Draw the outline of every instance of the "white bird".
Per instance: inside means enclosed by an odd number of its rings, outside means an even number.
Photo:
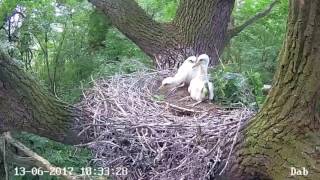
[[[162,84],[159,88],[159,89],[166,88],[172,88],[181,87],[185,85],[185,84],[189,84],[191,80],[195,77],[196,73],[196,71],[193,67],[196,61],[196,56],[190,56],[184,61],[178,70],[174,77],[169,77],[165,78],[162,82]]]
[[[197,61],[194,65],[193,68],[197,70],[196,76],[192,79],[188,88],[188,92],[190,93],[190,97],[198,102],[190,106],[194,106],[198,104],[207,99],[212,100],[214,96],[213,89],[213,85],[209,80],[207,72],[208,67],[209,63],[209,56],[205,54],[201,54],[197,59]]]

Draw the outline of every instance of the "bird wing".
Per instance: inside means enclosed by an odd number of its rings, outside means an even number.
[[[192,63],[187,77],[186,82],[191,82],[192,79],[196,78],[197,72],[197,68],[192,68],[193,64],[192,66]]]
[[[193,67],[192,63],[188,62],[184,62],[180,67],[175,75],[175,78],[179,80],[181,82],[185,82],[189,84],[191,80],[191,78],[189,77],[192,70],[192,65]]]

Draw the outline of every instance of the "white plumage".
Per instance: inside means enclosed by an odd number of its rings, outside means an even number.
[[[168,77],[163,80],[161,85],[160,88],[166,87],[167,88],[174,88],[180,86],[184,86],[184,84],[189,84],[191,80],[195,77],[196,73],[196,71],[193,67],[195,63],[197,58],[194,56],[190,56],[185,60],[179,68],[177,72],[174,77]]]
[[[207,72],[208,67],[209,63],[209,56],[205,54],[203,54],[198,57],[196,62],[192,68],[196,70],[196,74],[194,78],[192,79],[188,88],[188,92],[190,93],[191,98],[197,101],[196,105],[197,104],[207,99],[212,100],[214,96],[213,91],[213,85],[209,80]]]

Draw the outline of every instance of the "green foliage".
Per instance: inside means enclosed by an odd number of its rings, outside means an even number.
[[[176,10],[178,6],[178,0],[136,0],[141,7],[152,17],[156,20],[160,22],[168,22],[172,20],[175,16]]]
[[[281,48],[286,28],[286,22],[288,10],[288,1],[282,0],[272,9],[270,14],[248,27],[236,37],[232,38],[231,44],[227,47],[223,57],[225,65],[226,63],[233,67],[234,71],[241,73],[247,71],[260,73],[263,83],[271,83],[277,62],[277,58],[279,51]],[[272,0],[263,0],[259,1],[245,0],[238,3],[235,7],[233,14],[235,21],[235,26],[239,25],[257,13],[268,7]]]
[[[114,28],[110,24],[101,13],[96,12],[87,1],[58,1],[54,3],[50,0],[40,0],[36,2],[27,0],[18,2],[26,8],[26,16],[23,21],[22,25],[17,31],[18,37],[15,49],[15,57],[23,62],[26,70],[34,74],[47,89],[62,99],[71,103],[77,102],[82,92],[82,88],[89,87],[91,79],[95,79],[99,77],[113,75],[117,73],[131,73],[150,66],[150,60],[140,49]],[[79,149],[73,147],[67,146],[33,135],[23,133],[17,138],[33,150],[53,164],[59,167],[74,167],[75,170],[88,165],[88,160],[92,158],[89,151],[83,148]],[[37,179],[37,177],[26,176],[21,178],[16,177],[15,179]],[[7,12],[11,12],[18,4],[13,4],[10,8],[6,7]],[[42,176],[41,179],[59,179],[47,176]],[[0,39],[5,39],[5,35],[0,30]],[[0,4],[0,9],[5,7]],[[32,54],[32,57],[26,57]]]
[[[261,90],[264,84],[271,84],[277,63],[277,59],[279,51],[281,48],[285,31],[288,8],[288,2],[284,0],[280,0],[280,2],[274,7],[269,15],[261,19],[241,32],[238,36],[234,37],[224,52],[222,59],[226,69],[224,70],[218,68],[217,73],[214,78],[217,82],[216,88],[218,96],[220,95],[220,101],[227,102],[241,102],[245,104],[257,105],[259,106],[264,102],[265,98]],[[233,16],[235,20],[234,26],[238,26],[251,17],[268,7],[272,0],[263,0],[259,1],[247,0],[242,1],[238,1],[233,12]],[[255,97],[247,99],[244,95],[247,94],[247,90]],[[237,74],[230,75],[229,72]],[[243,84],[245,89],[241,89]],[[241,78],[247,79],[245,81]]]
[[[266,96],[264,96],[262,90],[263,86],[262,77],[260,73],[259,72],[247,71],[245,74],[248,80],[249,84],[252,89],[252,92],[256,99],[256,103],[257,101],[258,105],[261,105],[264,101]]]
[[[111,25],[108,19],[99,12],[95,11],[87,1],[81,0],[39,0],[35,1],[25,0],[0,0],[0,26],[4,23],[7,16],[19,5],[26,8],[25,17],[21,27],[17,30],[18,38],[14,55],[25,64],[24,68],[32,73],[54,94],[64,100],[73,103],[78,101],[83,89],[90,86],[90,81],[97,78],[119,74],[131,73],[143,69],[152,67],[150,59],[135,45]],[[261,91],[262,86],[271,82],[277,62],[277,58],[282,42],[285,30],[288,2],[283,0],[273,8],[272,13],[246,29],[233,39],[226,49],[222,57],[225,69],[218,67],[211,72],[215,91],[215,101],[228,106],[242,104],[254,107],[261,104],[265,98]],[[87,150],[66,146],[32,135],[24,133],[17,138],[58,167],[85,167],[92,156]],[[168,22],[174,19],[179,0],[136,0],[143,9],[158,22]],[[235,21],[235,25],[239,25],[260,11],[266,8],[272,0],[263,0],[257,1],[246,0],[237,2],[233,14]],[[154,100],[162,101],[164,97],[155,95]],[[4,32],[0,31],[0,42],[5,38]]]
[[[255,105],[255,102],[251,87],[250,86],[247,77],[242,74],[239,73],[229,72],[220,67],[219,67],[214,70],[210,72],[211,76],[213,80],[214,88],[215,101],[225,105],[235,104],[234,105],[242,104],[247,106],[251,106]]]
[[[224,70],[220,65],[218,67],[210,71],[211,77],[213,80],[214,87],[215,101],[225,105],[236,105],[240,104],[248,106],[256,109],[260,107],[264,101],[266,97],[262,92],[263,83],[261,75],[259,72],[247,71],[242,73],[234,72],[232,66],[226,66]]]
[[[4,0],[0,1],[0,27],[4,24],[6,19],[9,15],[10,14],[11,16],[11,14],[16,7],[19,1],[20,2],[19,0],[18,0]]]
[[[74,172],[81,173],[80,168],[88,166],[88,162],[91,158],[91,154],[90,151],[84,148],[78,148],[71,146],[67,146],[41,137],[26,133],[22,133],[18,134],[14,134],[14,137],[21,141],[24,144],[29,147],[38,154],[43,157],[47,159],[54,165],[58,167],[74,167]],[[21,178],[17,177],[14,177],[15,180],[22,180],[27,178],[28,180],[37,179],[35,176],[26,176]],[[40,177],[42,179],[46,179],[50,180],[59,179],[53,176],[45,175]]]
[[[106,47],[105,56],[106,56],[111,59],[107,60],[107,61],[112,62],[118,62],[119,58],[123,57],[130,58],[140,58],[142,59],[144,63],[149,63],[151,62],[149,58],[135,45],[127,38],[116,29],[112,28],[108,33],[106,38],[108,39],[106,42]]]
[[[50,164],[51,163],[56,166],[61,167],[75,167],[75,172],[80,172],[80,169],[76,167],[85,167],[90,159],[91,153],[86,149],[82,148],[78,148],[71,146],[67,146],[63,144],[57,143],[53,141],[41,137],[26,133],[22,133],[18,135],[17,134],[17,138],[22,141],[26,145],[31,147],[34,151],[50,160]]]
[[[152,98],[156,101],[164,101],[165,97],[164,95],[153,95],[153,97]]]
[[[54,95],[58,96],[67,101],[73,103],[79,99],[81,92],[80,86],[90,81],[92,76],[105,75],[111,75],[120,71],[126,73],[130,73],[135,71],[141,67],[141,62],[149,66],[151,61],[141,50],[118,31],[112,27],[110,23],[102,13],[94,10],[88,2],[76,0],[72,1],[60,1],[56,4],[49,0],[40,0],[35,3],[31,1],[25,1],[21,3],[26,9],[26,16],[21,27],[19,29],[19,36],[15,56],[25,64],[25,69],[35,74],[40,80]],[[137,63],[129,62],[133,59],[140,62]]]
[[[107,19],[107,17],[102,14],[103,13],[96,10],[94,10],[94,11],[90,13],[89,18],[88,25],[89,31],[88,33],[89,43],[93,51],[100,47],[101,48],[105,46],[105,42],[107,34],[108,31],[111,26],[111,22]]]

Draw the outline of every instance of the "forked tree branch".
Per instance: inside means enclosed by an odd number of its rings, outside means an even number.
[[[236,36],[247,27],[262,18],[269,14],[274,6],[279,2],[279,0],[275,0],[269,5],[268,9],[267,7],[264,11],[258,13],[254,16],[249,19],[242,24],[236,27],[232,28],[228,30],[228,36],[230,39],[235,36]]]
[[[132,0],[87,0],[90,2],[99,10],[109,17],[113,25],[137,45],[151,56],[157,48],[161,48],[161,41],[159,41],[165,34],[163,25],[155,21],[140,7],[136,1]]]

